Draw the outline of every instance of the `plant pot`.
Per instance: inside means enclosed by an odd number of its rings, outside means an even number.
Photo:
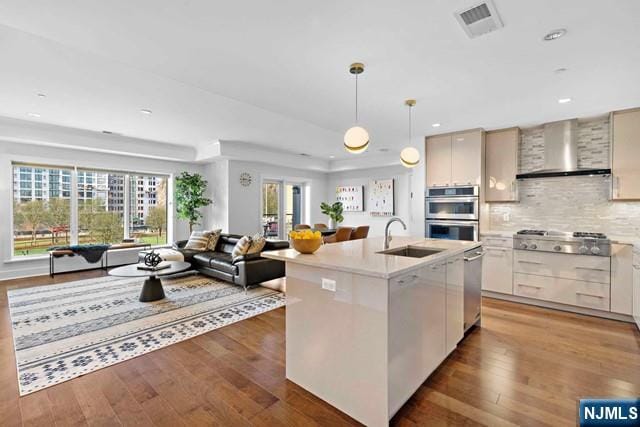
[[[291,244],[295,250],[303,254],[312,254],[321,246],[323,242],[322,237],[317,239],[292,239]]]
[[[336,227],[336,222],[333,218],[329,218],[328,224],[328,228],[331,229],[335,229]]]

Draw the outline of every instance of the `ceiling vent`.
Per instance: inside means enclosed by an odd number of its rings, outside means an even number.
[[[503,24],[492,1],[488,0],[469,8],[456,12],[455,16],[467,35],[472,38],[485,34],[503,27]]]

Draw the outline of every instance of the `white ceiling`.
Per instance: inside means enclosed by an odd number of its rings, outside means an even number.
[[[423,135],[475,127],[496,128],[601,114],[610,110],[640,106],[640,25],[640,0],[494,0],[505,28],[476,39],[467,39],[452,13],[476,2],[464,0],[430,0],[395,2],[387,0],[268,1],[154,0],[0,0],[0,115],[98,131],[105,129],[134,137],[195,146],[219,140],[241,141],[324,157],[345,157],[341,135],[353,122],[353,79],[346,69],[352,61],[364,61],[367,69],[360,79],[360,120],[371,132],[371,156],[382,146],[397,153],[407,141],[407,111],[402,102],[408,97],[419,100],[414,110],[414,135]],[[553,42],[542,42],[542,35],[555,28],[568,28],[567,36]],[[557,98],[573,97],[573,103],[559,105]],[[152,116],[138,113],[143,108],[154,110]],[[38,112],[41,118],[28,118],[27,112]],[[560,66],[569,70],[561,74],[553,73]],[[437,130],[430,126],[435,122],[443,123]]]

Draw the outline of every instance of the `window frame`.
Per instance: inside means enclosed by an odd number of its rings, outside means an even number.
[[[10,198],[9,209],[9,230],[11,234],[8,244],[9,261],[22,261],[46,258],[48,254],[24,255],[15,255],[15,249],[14,206],[16,183],[14,179],[14,168],[24,167],[47,170],[52,169],[70,171],[70,181],[69,186],[70,190],[70,219],[69,224],[70,244],[78,244],[79,195],[78,172],[83,171],[110,173],[124,176],[124,185],[123,226],[123,239],[129,237],[128,217],[131,210],[129,194],[130,194],[129,181],[131,176],[144,176],[161,177],[166,180],[165,190],[166,194],[165,204],[166,210],[166,225],[165,230],[166,242],[151,247],[166,247],[173,239],[174,228],[173,223],[174,218],[173,211],[173,181],[174,173],[106,168],[101,166],[65,164],[65,162],[53,163],[31,159],[16,158],[8,160],[11,179],[11,185],[8,193]],[[33,180],[32,178],[31,198],[34,194]],[[62,175],[60,175],[60,186],[63,182]]]

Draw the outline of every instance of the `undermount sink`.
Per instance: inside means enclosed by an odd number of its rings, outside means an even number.
[[[434,249],[409,246],[404,247],[395,248],[379,252],[378,253],[382,254],[415,258],[421,258],[436,254],[443,251],[443,249]]]

